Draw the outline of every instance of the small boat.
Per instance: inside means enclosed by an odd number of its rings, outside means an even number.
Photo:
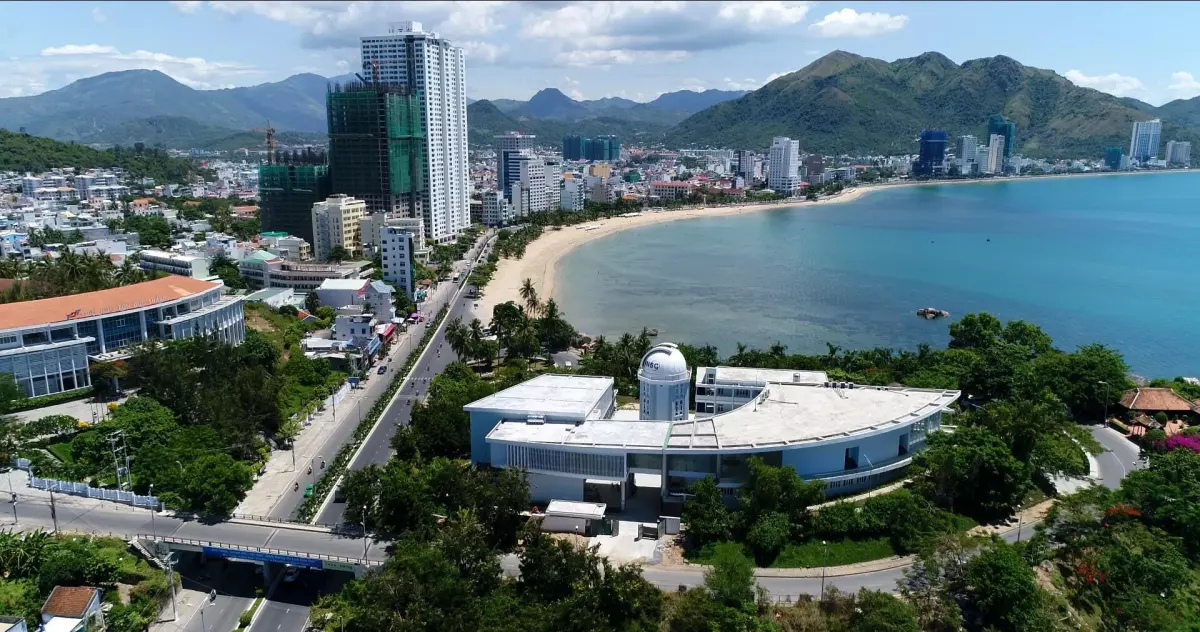
[[[916,314],[927,319],[932,319],[944,317],[949,317],[950,313],[947,311],[929,307],[917,309]]]

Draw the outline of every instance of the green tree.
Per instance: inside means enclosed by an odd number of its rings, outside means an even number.
[[[706,587],[716,601],[724,605],[736,608],[755,603],[754,562],[744,554],[740,545],[729,543],[722,543],[714,546],[709,569],[704,575]]]
[[[217,516],[228,516],[241,500],[253,483],[253,474],[249,466],[223,453],[212,453],[201,456],[187,465],[185,469],[185,482],[180,494],[188,509],[208,515]]]
[[[982,518],[993,518],[1008,515],[1019,503],[1030,484],[1029,467],[1015,458],[1002,439],[984,428],[960,428],[953,433],[935,433],[929,437],[927,449],[916,454],[913,461],[912,474],[913,487],[928,499],[950,510]]]
[[[331,248],[326,260],[332,262],[338,263],[351,259],[351,254],[343,247],[339,245]]]
[[[916,610],[913,605],[887,593],[862,588],[856,595],[856,607],[850,618],[850,632],[921,632],[922,628],[918,623]]]
[[[690,548],[697,549],[707,544],[716,543],[729,539],[732,533],[733,517],[724,503],[722,494],[714,477],[708,476],[692,484],[690,491],[691,496],[686,499],[682,508],[681,521],[684,526],[684,535]]]
[[[315,291],[311,291],[305,296],[304,309],[310,313],[315,313],[320,306],[320,300]]]
[[[1018,547],[997,541],[986,547],[966,564],[966,579],[971,602],[982,614],[986,623],[1002,630],[1053,630],[1053,621],[1047,617],[1044,597],[1036,582],[1036,575],[1020,553]]]

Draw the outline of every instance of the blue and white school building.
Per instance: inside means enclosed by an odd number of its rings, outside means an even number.
[[[859,385],[830,381],[824,373],[729,367],[700,367],[693,372],[676,346],[667,342],[654,347],[643,358],[639,372],[639,410],[618,410],[612,377],[545,374],[464,406],[470,417],[472,462],[481,465],[522,468],[528,472],[532,500],[543,503],[553,499],[601,502],[624,508],[629,498],[654,495],[666,503],[681,502],[692,482],[713,475],[731,500],[747,477],[749,457],[793,467],[803,478],[823,481],[830,497],[867,488],[902,475],[931,432],[940,428],[943,413],[960,395],[959,391]],[[695,414],[689,412],[689,398],[695,393]]]

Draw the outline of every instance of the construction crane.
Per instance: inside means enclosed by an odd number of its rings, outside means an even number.
[[[268,164],[274,164],[275,160],[275,151],[276,147],[275,134],[275,129],[270,125],[269,118],[266,122],[266,127],[255,127],[250,131],[263,132],[265,133],[268,155]]]

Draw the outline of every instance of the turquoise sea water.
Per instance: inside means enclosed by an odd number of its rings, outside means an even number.
[[[580,246],[561,261],[555,294],[570,321],[583,332],[612,335],[647,327],[659,329],[659,340],[714,344],[726,355],[740,342],[762,348],[779,339],[794,352],[825,352],[827,342],[846,348],[890,347],[910,349],[923,342],[943,347],[948,340],[947,320],[925,321],[913,313],[924,305],[949,310],[954,320],[969,312],[988,311],[1004,320],[1024,319],[1041,325],[1064,350],[1099,341],[1121,350],[1135,373],[1150,376],[1200,375],[1200,172],[1055,179],[949,186],[906,187],[874,192],[855,202],[671,222],[622,232]]]

